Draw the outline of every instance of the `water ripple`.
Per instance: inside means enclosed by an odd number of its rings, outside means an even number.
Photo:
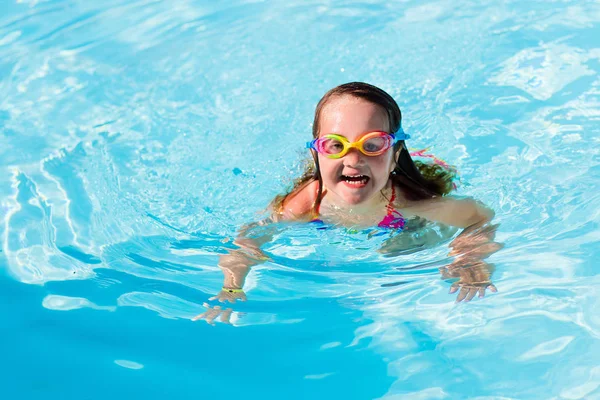
[[[600,51],[597,45],[600,7],[596,1],[560,2],[435,1],[425,4],[410,0],[399,3],[330,1],[278,3],[239,1],[222,4],[184,0],[46,1],[33,0],[3,3],[0,19],[0,192],[1,269],[11,276],[0,280],[19,301],[5,313],[28,344],[22,351],[43,344],[38,356],[53,348],[61,349],[47,370],[29,372],[45,376],[72,361],[69,350],[76,349],[82,371],[108,364],[173,377],[173,397],[189,384],[176,378],[190,375],[226,382],[224,373],[197,365],[239,359],[248,366],[270,357],[303,367],[293,371],[282,364],[267,383],[238,376],[249,397],[265,398],[265,390],[280,381],[293,388],[296,379],[321,396],[334,386],[338,397],[357,398],[515,398],[594,398],[598,394],[600,370],[592,356],[600,351],[599,284],[596,264],[599,257],[600,183]],[[391,244],[366,235],[294,225],[272,228],[273,241],[262,247],[269,260],[252,269],[245,286],[248,302],[222,306],[207,301],[224,285],[218,257],[237,248],[235,238],[241,225],[263,218],[265,205],[302,170],[303,144],[310,135],[313,109],[321,94],[334,85],[353,80],[366,80],[387,89],[401,104],[404,125],[415,148],[432,147],[433,153],[456,164],[461,174],[460,194],[477,197],[496,210],[497,237],[505,248],[487,258],[498,292],[460,305],[448,292],[455,277],[444,276],[455,231],[422,225],[420,235],[402,235]],[[81,333],[80,337],[103,337],[97,342],[51,341]],[[146,351],[151,347],[160,356],[158,361]]]

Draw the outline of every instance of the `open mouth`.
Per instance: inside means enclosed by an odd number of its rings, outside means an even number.
[[[351,186],[357,186],[357,187],[366,185],[370,179],[370,177],[365,175],[341,175],[340,180]]]

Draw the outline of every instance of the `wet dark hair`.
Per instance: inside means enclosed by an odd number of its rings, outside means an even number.
[[[393,185],[401,189],[404,196],[410,200],[421,200],[446,195],[454,189],[453,182],[456,175],[452,168],[445,168],[440,165],[413,161],[403,141],[399,141],[393,148],[394,154],[398,154],[395,167],[390,175]],[[390,132],[396,132],[400,129],[402,117],[400,108],[394,99],[385,91],[375,86],[361,82],[351,82],[336,87],[328,91],[321,99],[316,107],[312,131],[314,139],[319,137],[320,118],[324,108],[333,97],[350,96],[362,99],[379,106],[388,114]],[[295,194],[304,187],[314,181],[319,181],[317,196],[313,209],[317,209],[321,201],[323,193],[323,185],[320,173],[317,153],[311,149],[313,160],[308,160],[303,174],[293,182],[292,188],[285,194],[277,196],[270,205],[277,214],[282,212],[283,204],[287,198]]]

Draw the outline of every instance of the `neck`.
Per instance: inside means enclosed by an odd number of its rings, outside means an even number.
[[[327,192],[331,198],[323,201],[328,207],[342,211],[349,214],[360,215],[369,215],[373,213],[373,210],[383,209],[389,202],[391,197],[392,184],[389,180],[385,187],[375,195],[365,201],[358,204],[349,204],[330,191]]]

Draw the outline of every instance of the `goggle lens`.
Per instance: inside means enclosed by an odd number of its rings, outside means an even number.
[[[344,149],[344,143],[340,140],[333,138],[324,137],[316,141],[317,148],[319,153],[327,155],[332,155],[341,153]]]
[[[384,136],[386,137],[374,137],[367,140],[362,143],[362,149],[363,153],[367,154],[372,153],[377,153],[379,154],[384,151],[388,149],[391,145],[391,139],[389,135]]]

